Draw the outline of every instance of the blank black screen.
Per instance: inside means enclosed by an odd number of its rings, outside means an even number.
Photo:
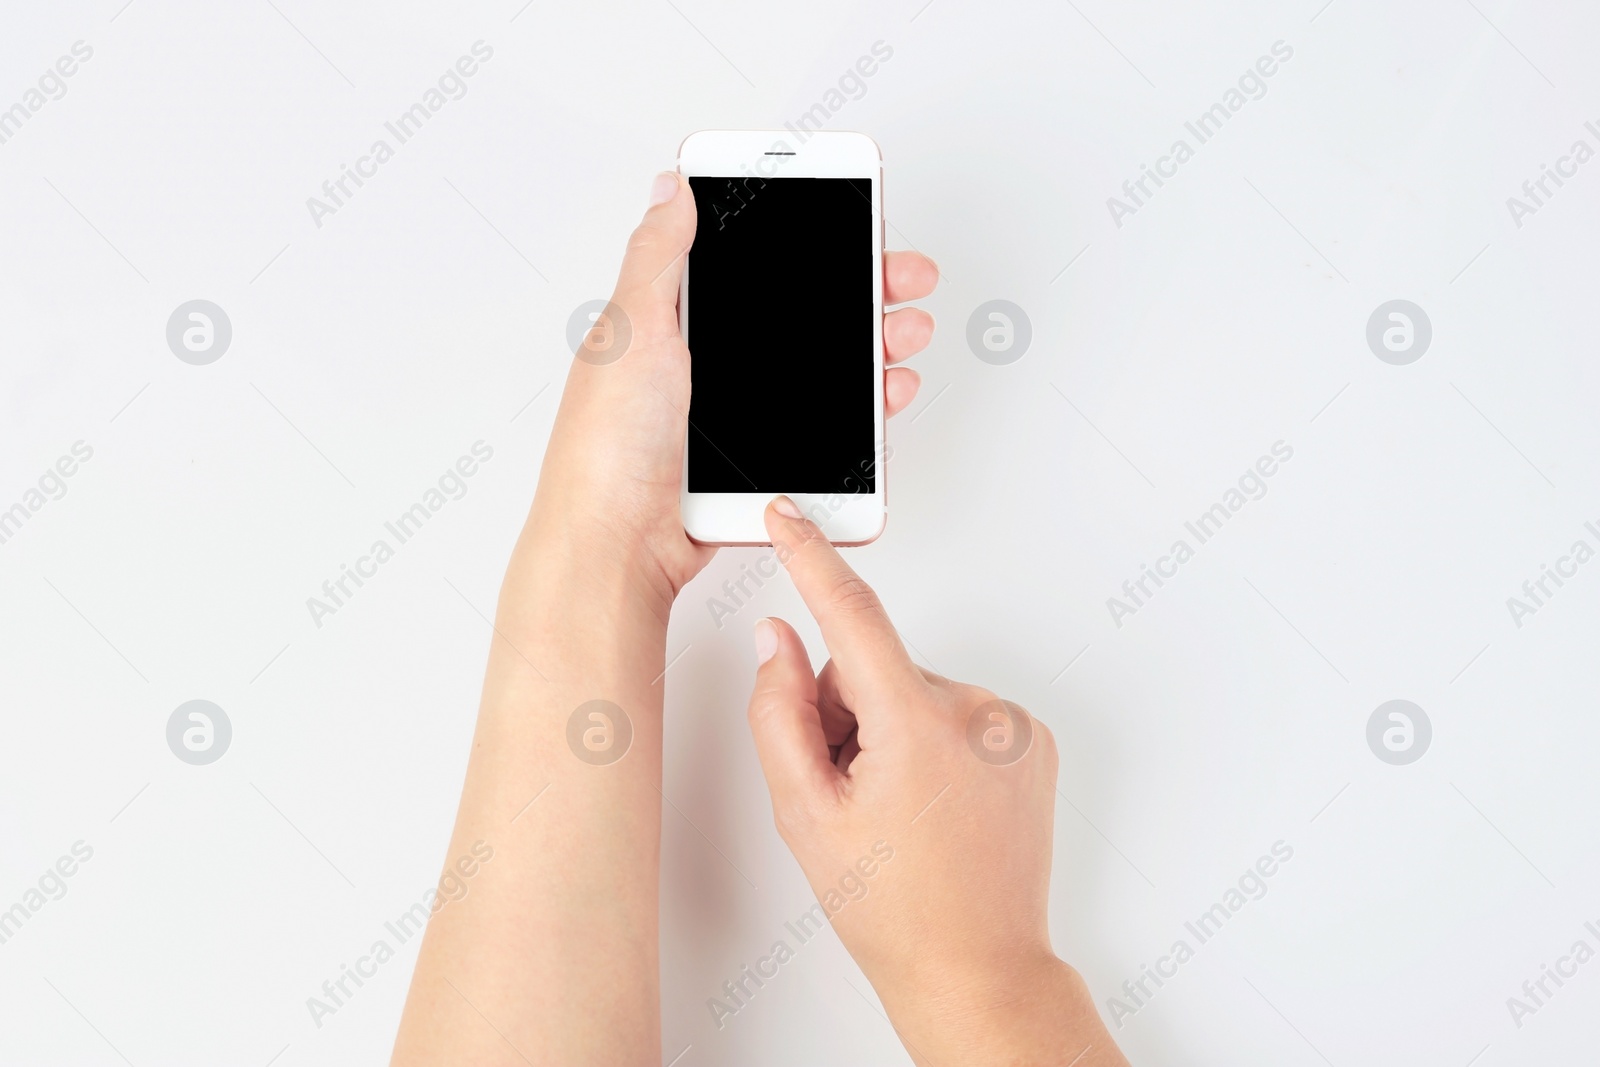
[[[875,488],[872,211],[870,179],[690,177],[698,213],[697,231],[688,259],[688,344],[693,365],[688,448],[688,487],[690,492],[871,493]]]

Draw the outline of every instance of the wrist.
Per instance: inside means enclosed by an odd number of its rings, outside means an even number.
[[[1008,966],[1002,974],[963,982],[936,992],[908,997],[890,1015],[916,1058],[933,1063],[982,1063],[1005,1067],[1062,1067],[1092,1047],[1080,1063],[1122,1062],[1102,1024],[1085,982],[1075,969],[1050,953],[1034,961]],[[1107,1053],[1115,1059],[1101,1060],[1094,1053]]]
[[[555,439],[541,471],[540,483],[518,544],[518,557],[533,548],[581,572],[624,575],[643,592],[647,592],[650,606],[664,622],[677,592],[707,561],[709,553],[688,541],[678,510],[680,470],[673,466],[669,483],[664,470],[652,479],[626,476],[621,469],[629,465],[616,457],[585,454],[581,463],[554,455]]]
[[[501,593],[502,612],[509,606],[542,624],[566,627],[581,617],[595,618],[604,623],[655,623],[664,633],[676,589],[647,539],[633,531],[570,512],[548,522],[536,509],[516,545]]]

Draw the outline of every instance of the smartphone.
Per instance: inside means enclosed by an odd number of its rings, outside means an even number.
[[[682,142],[678,164],[695,198],[699,221],[679,292],[680,325],[691,355],[691,390],[681,507],[685,529],[694,541],[716,545],[768,545],[762,512],[775,495],[788,494],[836,545],[861,545],[876,539],[886,523],[884,414],[882,156],[874,140],[857,132],[699,131]]]

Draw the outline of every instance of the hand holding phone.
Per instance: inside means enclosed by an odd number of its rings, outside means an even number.
[[[881,153],[869,137],[844,132],[704,131],[688,137],[680,149],[679,166],[693,191],[699,222],[678,299],[680,322],[692,355],[692,397],[688,423],[682,505],[685,528],[695,541],[710,544],[764,544],[761,514],[774,494],[792,497],[837,544],[864,544],[878,537],[886,520],[884,287]]]
[[[680,324],[681,281],[700,222],[689,180],[670,171],[655,176],[645,216],[632,235],[607,309],[582,341],[567,377],[523,541],[557,546],[590,569],[614,573],[649,597],[651,611],[664,612],[674,596],[715,554],[706,543],[727,540],[763,541],[766,534],[726,539],[686,520],[681,510],[691,405],[691,357]],[[918,308],[902,308],[885,315],[879,328],[889,369],[882,377],[883,414],[890,417],[913,402],[920,381],[914,370],[894,365],[920,352],[932,339],[933,319]],[[927,297],[939,280],[936,265],[916,252],[894,252],[872,266],[889,304]],[[785,426],[762,414],[763,394],[752,392],[742,410],[772,438],[827,433],[827,411],[798,426]],[[763,334],[781,330],[792,300],[773,284],[768,286]],[[767,368],[781,376],[804,375],[814,356],[804,354],[791,363]]]

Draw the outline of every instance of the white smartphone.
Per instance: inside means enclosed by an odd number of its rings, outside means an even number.
[[[679,294],[680,323],[691,354],[692,387],[681,506],[685,528],[693,541],[719,545],[767,545],[762,513],[774,495],[787,494],[838,545],[861,545],[876,539],[886,523],[884,414],[882,156],[872,138],[852,132],[702,131],[689,136],[679,149],[679,167],[695,197],[699,220]]]

